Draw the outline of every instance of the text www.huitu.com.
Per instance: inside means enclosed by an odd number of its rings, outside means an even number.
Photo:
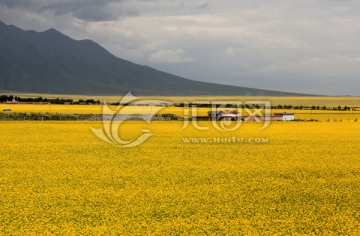
[[[231,137],[186,137],[182,138],[182,141],[185,143],[235,143],[240,143],[259,144],[263,144],[268,143],[270,142],[269,138],[263,138],[265,137],[259,138],[260,137],[252,138],[246,138],[233,136]]]

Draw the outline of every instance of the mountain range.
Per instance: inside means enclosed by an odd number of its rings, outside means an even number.
[[[121,95],[130,91],[136,95],[194,96],[200,95],[281,96],[302,95],[300,94],[218,84],[197,81],[184,78],[154,69],[150,67],[136,64],[115,56],[96,43],[90,40],[75,40],[61,33],[54,29],[50,29],[43,32],[38,32],[31,30],[24,30],[12,25],[7,25],[0,21],[0,91],[15,91],[27,93],[70,94],[109,95]]]

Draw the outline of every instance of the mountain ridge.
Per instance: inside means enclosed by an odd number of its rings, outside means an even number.
[[[301,96],[306,94],[293,93],[226,85],[191,80],[157,70],[149,66],[139,65],[115,56],[92,40],[75,40],[52,28],[42,32],[38,32],[31,30],[23,30],[15,26],[7,25],[0,20],[0,90],[7,91],[14,91],[34,93],[112,95],[124,94],[130,91],[136,95],[172,96],[223,95],[246,96]]]

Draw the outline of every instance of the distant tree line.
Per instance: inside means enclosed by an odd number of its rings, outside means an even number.
[[[0,103],[9,102],[9,101],[26,102],[30,103],[35,102],[47,102],[53,104],[100,104],[100,100],[89,99],[85,99],[87,100],[81,99],[75,102],[73,99],[51,98],[45,98],[41,97],[33,98],[22,98],[17,96],[9,95],[0,95]],[[265,104],[224,104],[202,103],[179,103],[173,105],[176,107],[194,107],[211,108],[215,107],[220,108],[225,108],[234,109],[239,108],[258,109],[265,108]],[[307,106],[299,105],[295,106],[291,105],[277,105],[275,106],[271,106],[266,108],[277,109],[283,109],[292,110],[290,109],[299,110],[333,110],[346,111],[355,110],[357,109],[346,106],[329,107],[325,106]],[[126,106],[131,104],[110,103],[113,105],[119,105]]]
[[[0,103],[8,102],[13,101],[20,102],[33,103],[37,103],[41,102],[55,104],[100,104],[100,101],[98,100],[91,99],[74,101],[73,99],[52,98],[45,98],[41,97],[33,98],[24,98],[16,96],[10,95],[1,95],[0,98]]]
[[[0,113],[0,121],[11,120],[25,120],[46,121],[50,120],[63,121],[86,120],[100,121],[103,120],[112,120],[116,119],[121,120],[143,120],[144,115],[134,114],[118,114],[114,116],[113,115],[93,114],[51,114],[45,113],[47,114],[35,113]],[[178,120],[179,118],[176,114],[162,114],[154,116],[148,119],[154,120]]]
[[[176,107],[189,107],[210,108],[214,108],[212,107],[221,108],[234,108],[232,109],[241,108],[247,108],[256,109],[265,108],[265,104],[223,104],[201,103],[178,103],[180,104],[175,104]],[[291,105],[277,105],[275,106],[270,106],[271,109],[283,109],[292,110],[290,109],[299,110],[333,110],[346,111],[355,110],[355,108],[353,108],[346,106],[329,107],[325,106],[307,106],[299,105],[295,106]]]

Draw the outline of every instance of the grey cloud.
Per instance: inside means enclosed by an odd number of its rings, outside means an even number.
[[[196,9],[204,9],[208,8],[209,3],[208,5],[208,3],[205,3],[201,5],[196,7]]]
[[[358,91],[360,68],[360,51],[358,44],[360,37],[360,1],[350,0],[295,0],[291,1],[275,0],[271,1],[251,0],[229,0],[225,5],[223,1],[213,0],[194,1],[190,0],[71,0],[0,0],[0,19],[7,23],[30,29],[43,29],[54,27],[76,39],[89,38],[97,42],[117,56],[137,63],[147,65],[191,79],[252,87],[324,94],[346,94],[359,95]]]
[[[114,14],[105,7],[91,6],[85,6],[73,12],[74,16],[79,19],[82,19],[88,21],[98,21],[111,20],[115,20],[119,17],[115,14]],[[119,15],[123,13],[122,12],[118,12]]]

